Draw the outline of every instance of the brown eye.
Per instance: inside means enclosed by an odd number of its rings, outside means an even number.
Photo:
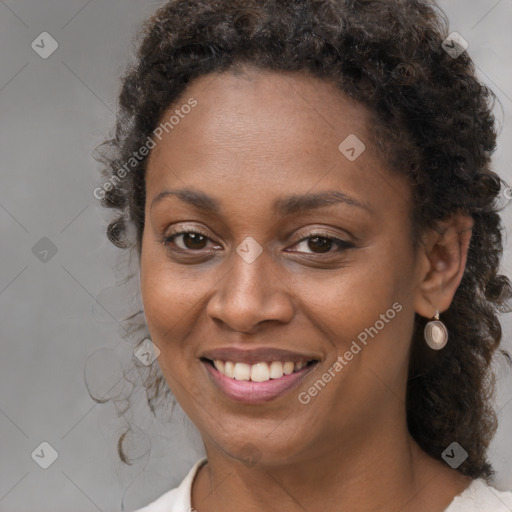
[[[175,233],[171,236],[167,237],[163,240],[164,245],[172,249],[171,244],[175,244],[178,249],[185,251],[189,250],[192,251],[198,251],[206,248],[206,245],[209,239],[204,233],[189,230]],[[175,240],[180,240],[180,243],[176,243]]]
[[[182,239],[186,249],[204,249],[204,243],[208,240],[203,235],[196,233],[192,232],[190,233],[185,233],[179,236],[183,237]]]
[[[330,252],[339,252],[354,247],[354,244],[336,237],[330,236],[327,234],[315,234],[313,233],[299,241],[296,245],[305,244],[307,249],[313,254],[326,254]],[[331,251],[332,246],[337,246],[339,250],[337,251]],[[296,251],[299,252],[304,252],[309,253],[306,251]]]
[[[329,252],[329,251],[333,244],[333,242],[331,239],[320,237],[314,237],[309,239],[308,248],[312,249],[313,250],[319,249],[319,252],[323,253],[325,252]]]

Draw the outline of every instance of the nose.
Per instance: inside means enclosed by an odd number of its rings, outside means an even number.
[[[259,329],[261,323],[273,321],[285,324],[291,321],[294,314],[294,308],[292,298],[292,292],[285,281],[286,277],[284,273],[280,274],[273,260],[265,250],[252,262],[246,261],[234,251],[227,262],[228,270],[219,282],[207,305],[207,313],[209,317],[236,332],[251,333]]]

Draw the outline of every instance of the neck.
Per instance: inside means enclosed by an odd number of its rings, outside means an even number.
[[[251,466],[230,457],[205,443],[208,461],[198,474],[192,490],[192,507],[199,512],[221,512],[276,510],[323,512],[346,510],[353,512],[373,511],[432,512],[443,511],[460,492],[471,483],[469,479],[423,452],[410,436],[404,423],[387,428],[381,423],[371,432],[352,433],[334,444],[311,447],[306,455],[277,463],[263,463],[263,459]]]

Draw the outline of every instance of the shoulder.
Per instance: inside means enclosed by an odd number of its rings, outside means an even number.
[[[191,510],[191,496],[192,482],[200,467],[208,460],[204,458],[197,461],[189,471],[178,487],[174,488],[162,495],[157,499],[146,506],[133,512],[189,512]]]
[[[482,479],[475,479],[462,493],[456,496],[445,512],[510,512],[512,509],[512,492],[506,491],[500,491],[489,485]]]

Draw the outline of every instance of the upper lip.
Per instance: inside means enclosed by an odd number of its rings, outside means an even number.
[[[236,362],[240,362],[248,364],[254,364],[260,362],[272,361],[289,362],[308,362],[312,360],[321,360],[320,354],[309,354],[294,352],[287,350],[267,347],[252,349],[241,349],[224,347],[226,348],[213,349],[203,352],[200,357],[212,360],[218,360]]]

